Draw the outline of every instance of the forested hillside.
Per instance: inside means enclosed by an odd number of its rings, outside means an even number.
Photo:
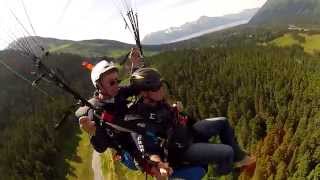
[[[74,162],[78,162],[86,166],[84,173],[90,174],[91,161],[87,162],[76,154],[76,150],[80,142],[80,131],[71,111],[71,116],[66,122],[62,124],[60,129],[55,130],[54,128],[57,122],[61,121],[64,114],[70,105],[74,103],[73,98],[43,80],[39,85],[49,96],[42,93],[28,83],[6,69],[1,64],[0,69],[0,81],[2,85],[0,93],[1,104],[0,107],[1,116],[0,123],[0,169],[1,179],[65,179],[66,176],[77,176],[75,167],[73,167]],[[82,69],[81,64],[81,57],[73,55],[62,54],[60,55],[52,55],[44,59],[44,63],[48,64],[52,67],[56,67],[62,70],[65,74],[59,73],[60,76],[65,76],[68,84],[75,88],[87,98],[91,89],[89,73]],[[35,79],[30,73],[33,69],[33,64],[30,59],[11,51],[2,51],[0,56],[2,61],[8,64],[17,72],[29,80]],[[89,145],[87,150],[90,151]]]
[[[216,116],[227,116],[235,130],[239,143],[249,152],[257,156],[257,166],[253,174],[242,173],[239,177],[245,179],[301,179],[320,179],[320,173],[320,90],[320,57],[313,57],[304,53],[301,47],[285,48],[245,46],[234,48],[211,48],[195,50],[185,50],[164,53],[152,58],[152,62],[170,83],[174,93],[185,105],[186,111],[198,119]],[[207,176],[211,180],[214,173]]]
[[[13,42],[7,47],[13,49],[22,49],[18,46],[26,42],[30,42],[37,41],[41,42],[41,45],[47,50],[52,53],[66,53],[73,54],[86,57],[102,57],[106,56],[111,57],[119,57],[127,54],[131,47],[135,45],[124,43],[119,41],[111,40],[97,39],[77,41],[68,40],[64,40],[52,38],[47,38],[35,36],[31,36],[27,37],[21,38]],[[149,55],[158,53],[162,47],[158,45],[144,45],[144,51],[145,55]],[[28,45],[35,49],[39,48],[32,44]]]

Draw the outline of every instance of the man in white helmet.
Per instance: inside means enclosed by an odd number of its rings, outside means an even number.
[[[128,103],[127,98],[135,94],[135,90],[127,86],[121,87],[119,85],[120,82],[119,77],[119,71],[117,66],[113,62],[109,62],[105,60],[102,60],[93,67],[91,74],[91,79],[93,84],[96,89],[96,92],[93,98],[88,101],[96,107],[100,108],[103,112],[104,121],[117,124],[118,120],[123,118],[127,110],[127,105]],[[124,140],[125,143],[128,137],[128,133],[115,133],[101,126],[96,124],[93,120],[93,110],[86,106],[82,106],[75,113],[79,120],[80,127],[90,135],[91,135],[90,141],[96,151],[101,153],[105,151],[108,147],[115,148],[115,140],[120,141]],[[134,68],[139,65],[139,60],[131,60]],[[110,139],[110,134],[112,134],[112,139]]]

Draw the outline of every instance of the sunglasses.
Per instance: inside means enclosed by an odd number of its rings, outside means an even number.
[[[117,83],[117,85],[121,83],[121,80],[113,80],[109,82],[109,85],[112,86],[116,85]]]

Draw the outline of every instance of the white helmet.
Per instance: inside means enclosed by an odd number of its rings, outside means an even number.
[[[91,79],[93,84],[96,89],[97,87],[97,82],[100,78],[101,74],[102,74],[113,69],[118,69],[113,62],[109,62],[105,60],[103,60],[101,61],[94,66],[91,72]]]

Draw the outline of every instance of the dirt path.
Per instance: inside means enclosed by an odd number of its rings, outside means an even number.
[[[95,151],[93,151],[92,158],[92,167],[94,175],[94,180],[104,180],[101,167],[101,158],[99,153]]]

